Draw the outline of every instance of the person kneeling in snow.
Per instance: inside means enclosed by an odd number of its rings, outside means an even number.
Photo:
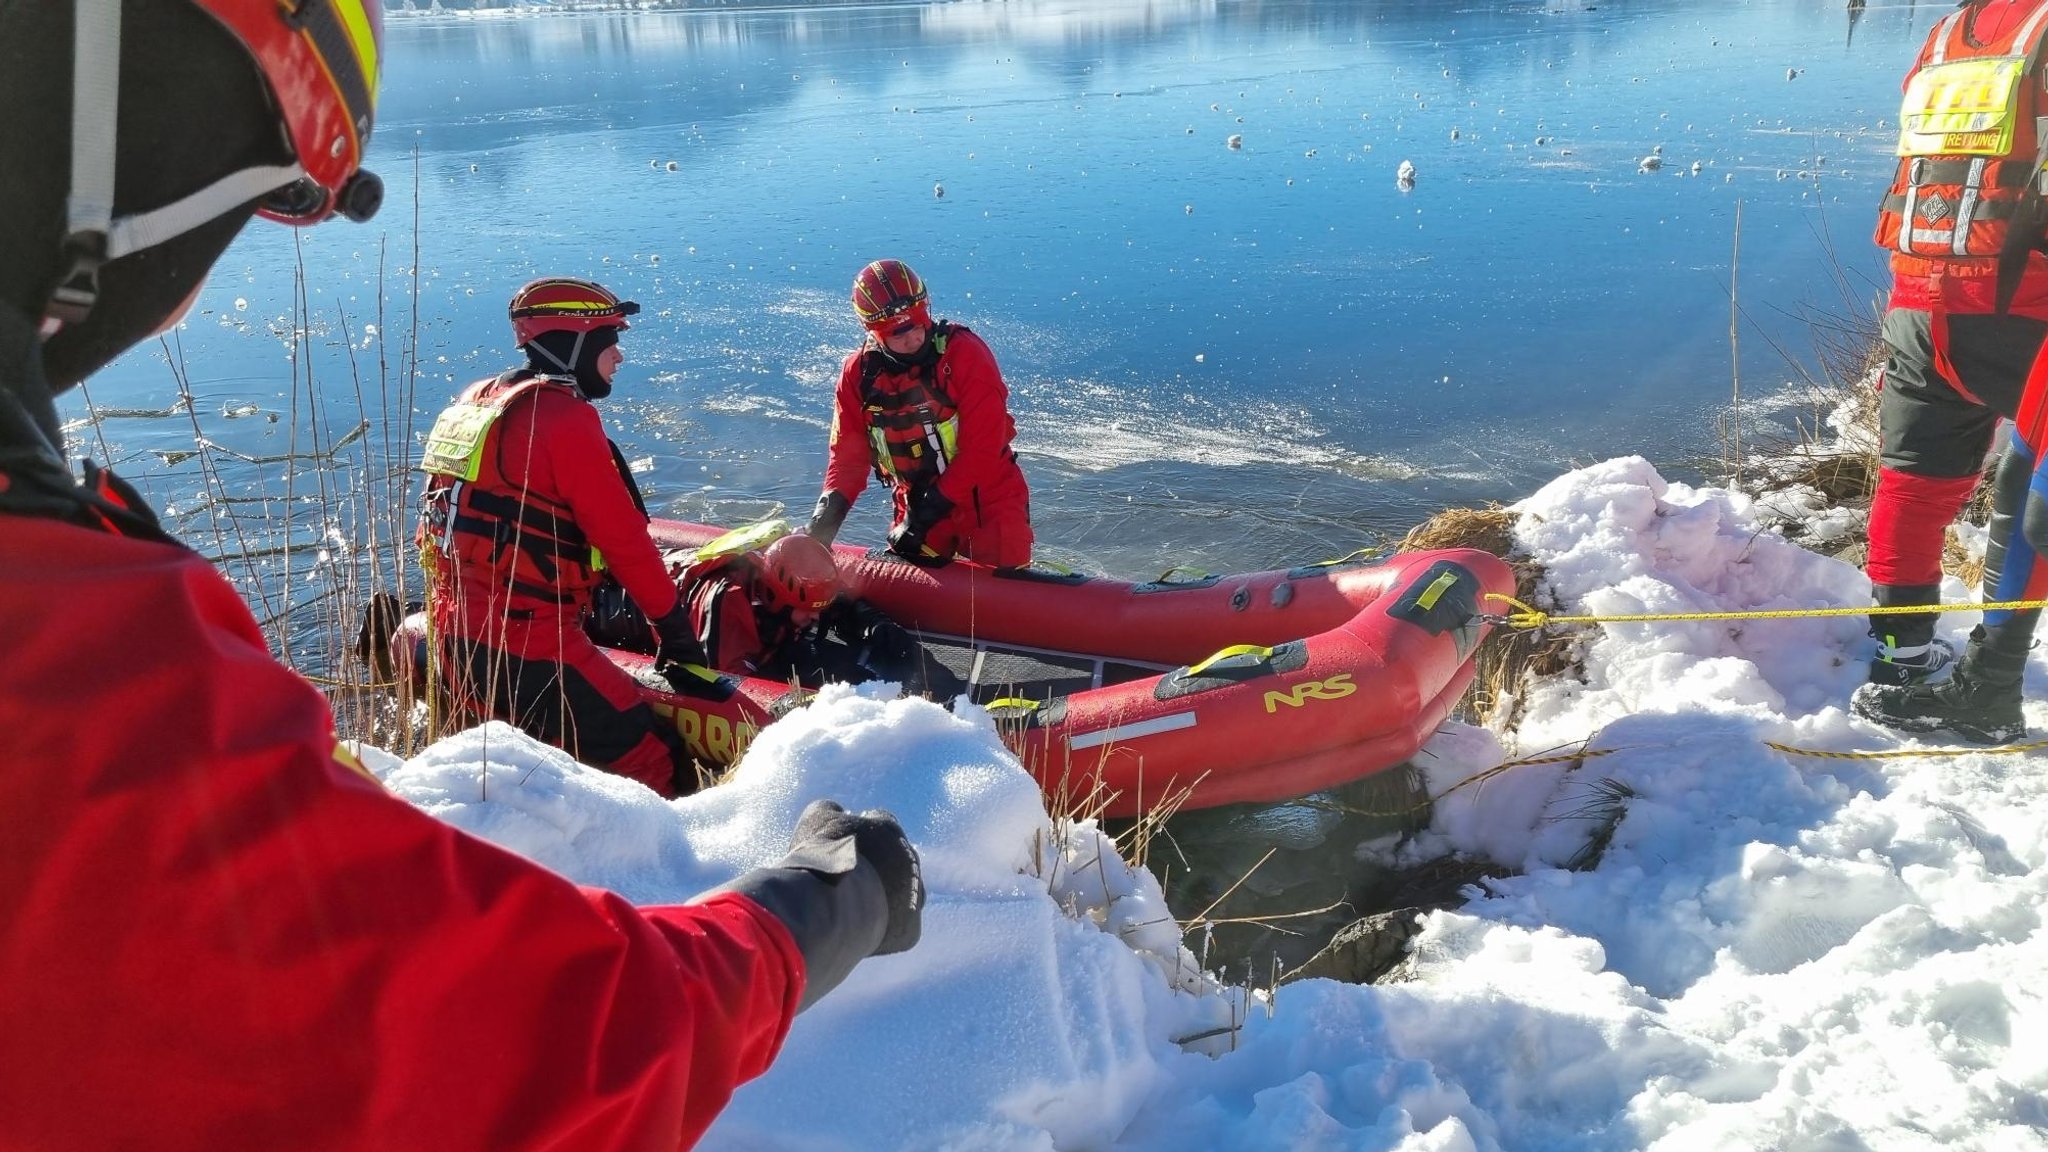
[[[924,897],[916,854],[891,816],[816,802],[801,815],[788,855],[686,905],[640,908],[456,830],[384,791],[338,742],[326,698],[269,656],[262,631],[236,591],[205,559],[171,539],[133,488],[88,463],[81,486],[67,462],[54,398],[183,313],[221,253],[255,213],[302,224],[374,212],[378,185],[358,167],[375,111],[381,3],[355,0],[288,6],[254,0],[43,0],[0,8],[0,351],[0,810],[12,814],[0,873],[0,1142],[11,1148],[348,1148],[678,1148],[693,1145],[739,1085],[767,1069],[797,1013],[839,983],[862,958],[915,945]]]

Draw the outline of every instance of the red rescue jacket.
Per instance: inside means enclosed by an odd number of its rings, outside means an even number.
[[[470,385],[456,405],[499,409],[472,463],[474,478],[429,475],[418,539],[426,565],[436,629],[530,656],[544,656],[527,637],[560,635],[565,628],[507,625],[578,617],[587,609],[597,577],[591,550],[653,619],[666,614],[678,602],[662,558],[647,533],[647,521],[617,463],[596,410],[573,384],[519,370]]]
[[[701,561],[688,568],[677,582],[690,613],[693,631],[706,652],[708,665],[721,671],[745,675],[756,674],[770,662],[795,635],[788,617],[758,612],[749,579],[752,557],[743,554]]]
[[[2038,50],[2048,29],[2048,3],[2043,0],[1992,0],[1955,11],[1936,23],[1902,86],[1910,93],[1916,78],[1932,67],[2004,57],[2026,57],[2031,63],[2018,85],[2010,139],[1999,153],[1930,153],[1901,157],[1895,177],[1880,206],[1874,241],[1890,251],[1894,285],[1889,305],[1943,313],[1983,314],[1995,311],[1998,257],[2013,211],[2035,166],[2039,147],[2035,116],[2042,111],[2042,68]],[[2010,312],[2048,320],[2048,257],[2031,252]],[[1971,134],[1958,131],[1945,139],[1961,142]]]
[[[845,358],[838,383],[824,487],[855,501],[873,472],[896,492],[899,520],[906,495],[915,486],[932,483],[954,507],[945,523],[952,534],[969,538],[982,524],[1025,519],[1029,492],[1012,446],[1016,429],[1007,408],[1007,390],[989,346],[967,328],[941,321],[931,338],[943,348],[932,362],[906,369],[870,344]],[[936,460],[950,447],[943,471]]]
[[[24,1149],[148,1148],[160,1152],[215,1152],[223,1148],[675,1149],[693,1144],[739,1084],[767,1068],[788,1029],[803,983],[801,958],[785,927],[749,900],[729,893],[689,906],[637,908],[451,828],[388,794],[336,748],[331,714],[321,694],[271,659],[255,621],[231,586],[189,549],[52,518],[0,477],[0,810],[12,814],[0,854],[0,1145]],[[58,602],[89,609],[52,615]]]

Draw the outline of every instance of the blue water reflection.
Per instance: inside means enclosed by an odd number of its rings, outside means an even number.
[[[300,261],[314,318],[314,389],[353,420],[355,380],[418,355],[417,410],[429,415],[459,384],[508,364],[503,299],[537,272],[589,274],[645,304],[611,420],[663,511],[733,520],[816,495],[833,370],[857,335],[843,292],[855,269],[878,255],[909,259],[931,283],[937,309],[986,334],[1009,376],[1042,540],[1053,554],[1130,575],[1176,562],[1263,567],[1344,551],[1445,503],[1516,496],[1571,463],[1631,451],[1674,463],[1710,454],[1731,383],[1728,288],[1739,204],[1744,393],[1780,393],[1795,373],[1775,348],[1810,354],[1803,310],[1869,311],[1882,280],[1868,225],[1887,170],[1898,78],[1937,6],[1846,9],[1836,0],[1429,3],[1022,0],[1007,2],[585,15],[393,18],[374,159],[391,185],[387,212],[368,228],[252,229],[231,252],[178,339],[208,434],[254,453],[284,425],[220,424],[214,413],[246,401],[282,409],[294,387],[285,342]],[[190,464],[158,465],[146,450],[191,440],[189,424],[108,426],[115,449],[164,493],[191,488]],[[146,349],[93,385],[100,404],[139,405],[169,388],[161,350]],[[867,500],[850,533],[879,537],[879,500]],[[411,271],[415,196],[419,224],[417,301]],[[1412,190],[1396,186],[1402,160],[1419,172]]]

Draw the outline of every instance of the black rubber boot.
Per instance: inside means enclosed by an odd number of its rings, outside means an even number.
[[[1901,731],[1926,732],[1946,730],[1974,743],[2003,744],[2018,741],[2026,734],[2022,709],[2022,679],[2038,612],[2016,614],[1996,627],[1974,629],[1967,651],[1951,677],[1944,683],[1912,685],[1865,684],[1852,696],[1851,711],[1858,716]]]
[[[1935,613],[1872,615],[1869,634],[1878,642],[1869,667],[1868,680],[1872,684],[1905,685],[1922,683],[1936,678],[1954,662],[1953,646],[1934,636]],[[1935,605],[1940,603],[1939,585],[1877,585],[1873,585],[1873,599],[1878,606]]]

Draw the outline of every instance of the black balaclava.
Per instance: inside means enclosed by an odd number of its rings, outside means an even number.
[[[604,379],[598,370],[599,356],[619,343],[619,328],[607,326],[581,332],[556,330],[539,334],[525,346],[531,369],[538,374],[556,376],[567,374],[573,377],[580,391],[591,400],[603,399],[612,393],[612,383]]]
[[[0,308],[8,309],[0,387],[11,392],[51,445],[61,444],[53,399],[157,329],[200,284],[211,265],[253,214],[254,204],[243,205],[191,230],[108,263],[101,269],[99,299],[84,323],[69,325],[34,348],[34,329],[61,274],[72,129],[73,5],[0,1],[0,153]],[[127,3],[123,6],[117,119],[115,215],[151,210],[206,187],[223,175],[257,164],[287,163],[290,155],[254,61],[227,30],[197,5]]]
[[[900,355],[892,351],[883,340],[877,337],[874,342],[874,346],[886,361],[895,366],[906,369],[922,368],[936,363],[940,355],[939,343],[935,338],[935,327],[928,324],[925,328],[925,339],[916,351]]]

